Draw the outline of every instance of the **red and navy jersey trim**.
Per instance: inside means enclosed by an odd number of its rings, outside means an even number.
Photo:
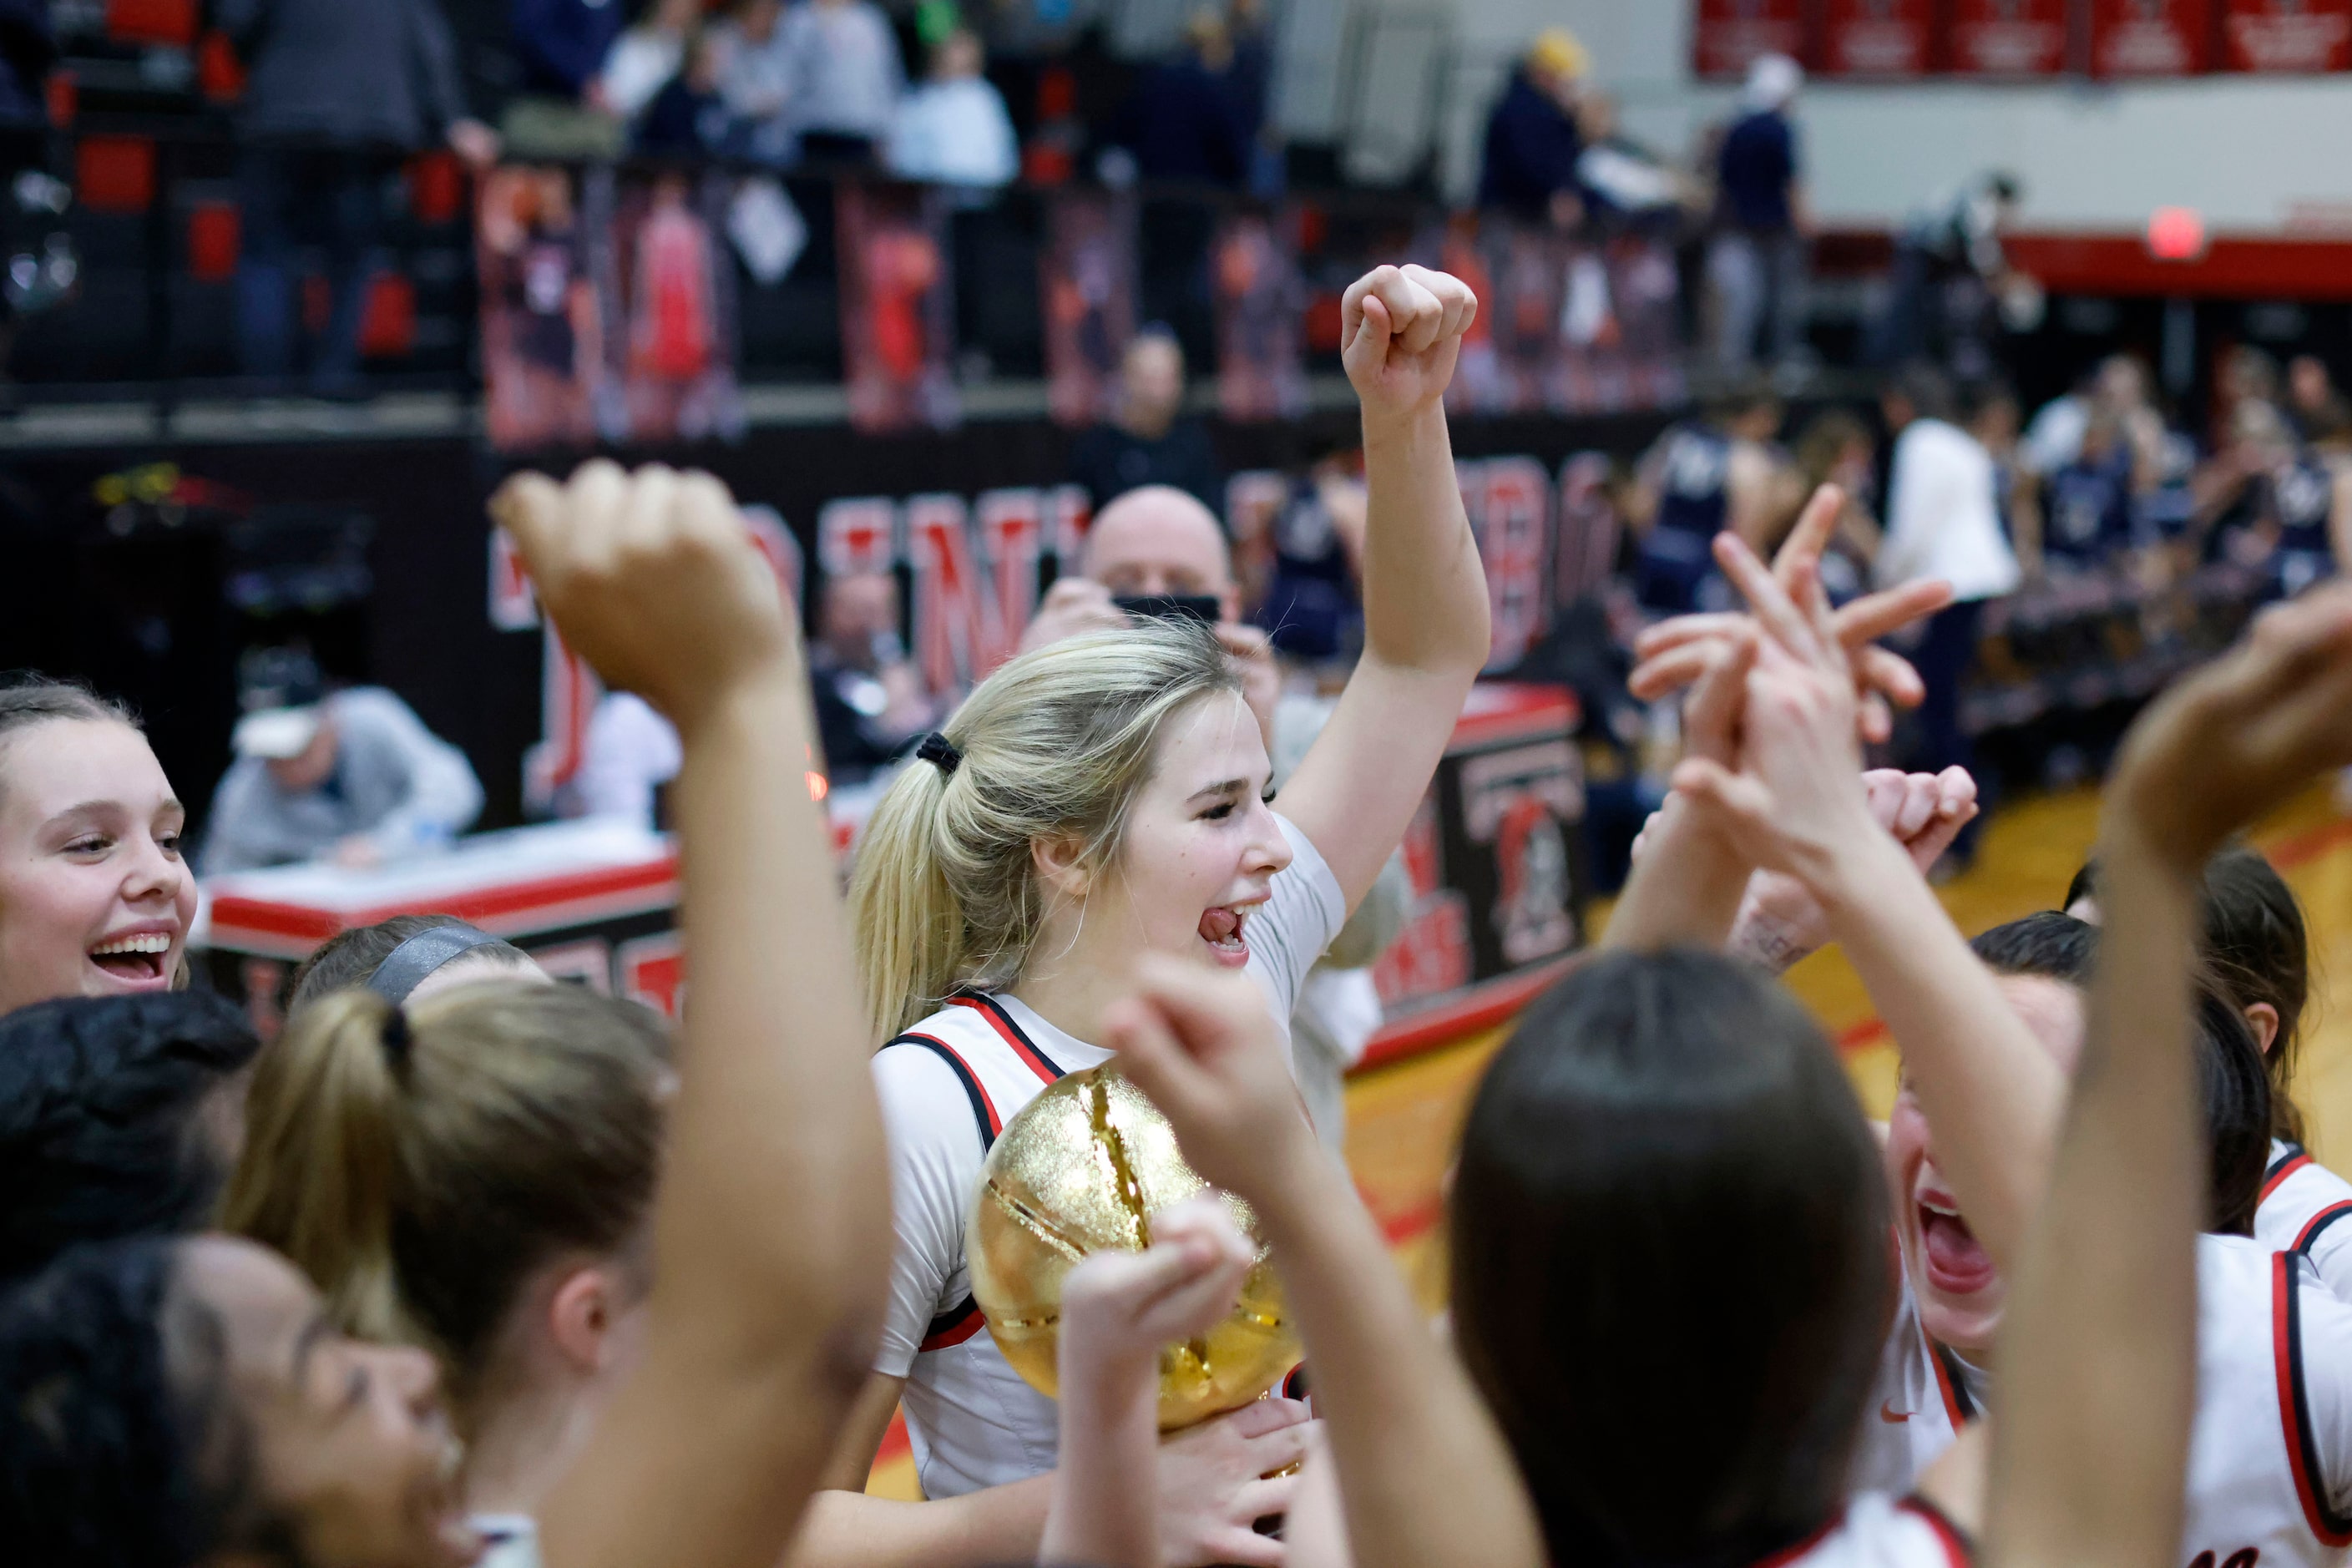
[[[1974,1553],[1973,1540],[1937,1505],[1923,1496],[1913,1494],[1901,1500],[1896,1506],[1898,1510],[1909,1513],[1922,1520],[1937,1536],[1951,1568],[1970,1568]]]
[[[2352,1544],[2352,1518],[2337,1513],[2326,1491],[2326,1477],[2312,1426],[2302,1365],[2299,1312],[2299,1254],[2280,1253],[2273,1256],[2273,1344],[2281,1416],[2294,1483],[2308,1526],[2324,1544],[2338,1548]]]
[[[2260,1194],[2260,1201],[2267,1201],[2283,1183],[2298,1171],[2312,1163],[2310,1156],[2298,1144],[2287,1143],[2284,1152],[2267,1168]]]
[[[1940,1342],[1929,1337],[1928,1342],[1932,1364],[1941,1395],[1953,1428],[1957,1432],[1979,1414],[1953,1352]]]
[[[934,1037],[908,1032],[887,1042],[883,1049],[900,1045],[911,1045],[929,1050],[945,1063],[959,1080],[972,1109],[980,1132],[983,1157],[992,1150],[996,1137],[1002,1131],[1003,1122],[990,1097],[968,1064],[954,1049]]]
[[[934,1318],[927,1327],[926,1334],[919,1347],[919,1352],[934,1352],[963,1343],[978,1333],[984,1325],[984,1318],[974,1299],[968,1295],[957,1307]]]
[[[967,993],[950,998],[950,1005],[970,1008],[981,1016],[1016,1055],[1044,1083],[1051,1084],[1065,1076],[1065,1071],[1034,1043],[1007,1011],[992,997],[978,993]]]
[[[2308,1220],[2298,1234],[2291,1250],[2300,1254],[2306,1254],[2323,1233],[2352,1212],[2352,1200],[2343,1200],[2324,1208]]]

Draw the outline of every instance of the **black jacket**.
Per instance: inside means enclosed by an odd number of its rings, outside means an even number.
[[[439,142],[452,121],[466,116],[449,26],[435,0],[221,0],[218,23],[247,67],[249,77],[238,123],[247,136],[324,141],[348,145],[414,150]]]

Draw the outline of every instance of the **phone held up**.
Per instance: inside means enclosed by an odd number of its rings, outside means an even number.
[[[1193,620],[1204,625],[1214,625],[1220,620],[1221,604],[1217,596],[1210,595],[1113,595],[1113,605],[1131,616],[1146,619]]]

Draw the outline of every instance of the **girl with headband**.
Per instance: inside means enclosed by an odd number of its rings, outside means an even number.
[[[1441,400],[1477,301],[1457,279],[1423,268],[1382,267],[1352,285],[1343,300],[1344,363],[1361,402],[1370,504],[1364,565],[1365,652],[1325,731],[1272,805],[1267,754],[1232,664],[1206,627],[1165,621],[1072,638],[1014,658],[982,683],[888,790],[863,835],[851,893],[858,961],[878,1054],[873,1066],[890,1139],[897,1249],[883,1344],[828,1491],[814,1511],[798,1559],[804,1565],[1007,1562],[1034,1554],[1047,1508],[1057,1449],[1055,1404],[1023,1383],[997,1351],[971,1301],[962,1244],[966,1212],[994,1134],[1050,1080],[1109,1059],[1103,1016],[1144,953],[1252,976],[1275,1017],[1287,1019],[1302,979],[1375,879],[1421,804],[1489,646],[1486,585],[1462,504]],[[1271,1399],[1185,1434],[1161,1449],[1162,1552],[1171,1564],[1278,1563],[1281,1545],[1250,1524],[1283,1509],[1291,1482],[1258,1479],[1295,1461],[1306,1438],[1300,1405]],[[894,1406],[903,1403],[927,1503],[911,1507],[856,1496]]]
[[[364,986],[394,1004],[419,1001],[437,992],[487,978],[549,981],[552,979],[523,951],[449,914],[397,915],[372,925],[344,930],[312,952],[293,973],[288,983],[288,1009],[290,1014],[314,999],[346,986]]]
[[[317,1003],[270,1069],[332,1125],[256,1128],[242,1180],[303,1140],[315,1193],[231,1201],[320,1268],[329,1294],[269,1248],[220,1235],[72,1252],[0,1306],[0,1504],[13,1555],[53,1568],[301,1563],[314,1568],[466,1568],[494,1548],[498,1568],[772,1568],[784,1552],[856,1392],[887,1284],[887,1173],[825,825],[796,781],[809,743],[798,644],[768,572],[724,489],[707,477],[586,465],[565,490],[527,475],[498,499],[552,623],[612,686],[639,692],[678,724],[686,757],[678,786],[683,915],[695,935],[695,1008],[676,1039],[676,1093],[664,1094],[656,1026],[635,1006],[570,988],[492,982],[419,1002],[414,1016],[362,988]],[[566,1198],[548,1182],[557,1136],[576,1141],[600,1182]],[[479,1189],[426,1163],[460,1147],[482,1158]],[[457,1375],[455,1420],[478,1438],[473,1454],[453,1440],[444,1369]],[[467,1514],[493,1500],[523,1513],[482,1525]],[[590,1105],[609,1125],[539,1122]],[[391,1147],[327,1146],[337,1135]]]

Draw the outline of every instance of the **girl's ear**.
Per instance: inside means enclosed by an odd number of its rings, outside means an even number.
[[[599,1371],[604,1363],[607,1332],[616,1313],[615,1283],[609,1269],[593,1265],[575,1269],[559,1280],[549,1302],[548,1328],[553,1343],[583,1374]]]
[[[2244,1015],[2263,1057],[2269,1056],[2277,1041],[2280,1026],[2279,1013],[2273,1005],[2267,1003],[2256,1003],[2244,1007]]]
[[[1084,863],[1084,842],[1073,835],[1054,835],[1032,839],[1033,864],[1048,889],[1059,896],[1073,900],[1084,899],[1090,886],[1091,871]]]

